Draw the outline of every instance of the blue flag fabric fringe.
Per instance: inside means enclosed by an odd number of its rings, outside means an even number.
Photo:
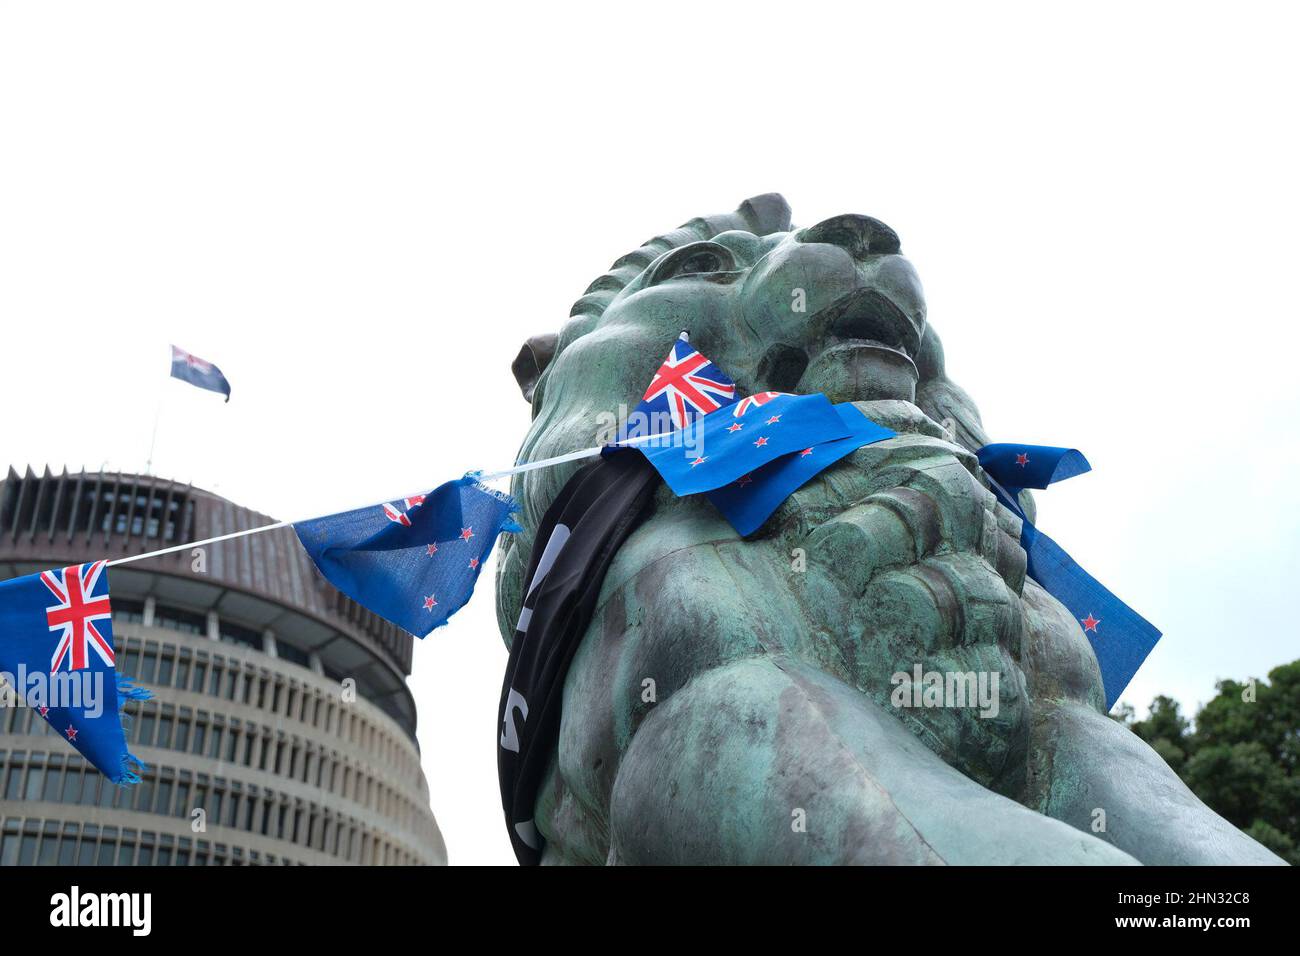
[[[1047,488],[1050,484],[1090,471],[1086,458],[1075,449],[1046,446],[998,444],[984,446],[976,453],[982,467],[993,480],[993,490],[998,499],[1022,520],[1021,543],[1027,553],[1027,574],[1067,608],[1079,622],[1094,651],[1101,672],[1108,710],[1114,705],[1161,636],[1161,632],[1092,577],[1053,540],[1030,523],[1018,501],[1019,492],[1026,488]]]
[[[293,527],[316,567],[332,585],[373,612],[419,638],[441,626],[469,600],[482,567],[500,533],[520,531],[512,516],[519,508],[511,496],[486,487],[472,473],[424,495],[295,523]]]
[[[100,561],[28,575],[0,582],[0,669],[14,690],[99,771],[118,785],[136,784],[145,765],[127,749],[125,703],[150,699],[151,694],[117,672],[106,561]]]

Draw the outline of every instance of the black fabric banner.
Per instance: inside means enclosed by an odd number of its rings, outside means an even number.
[[[594,612],[604,576],[617,551],[648,510],[660,478],[642,454],[628,450],[610,455],[582,468],[566,484],[544,516],[536,536],[525,579],[528,583],[509,657],[501,694],[498,769],[503,805],[514,851],[521,865],[535,865],[541,861],[543,842],[533,821],[536,796],[558,740],[563,690],[568,668]]]

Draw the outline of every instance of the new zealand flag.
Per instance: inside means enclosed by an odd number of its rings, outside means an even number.
[[[758,529],[784,500],[823,470],[860,447],[894,437],[896,433],[870,420],[850,402],[833,406],[849,433],[848,437],[812,445],[780,457],[754,471],[743,474],[731,483],[707,493],[710,500],[723,514],[741,536],[745,536]]]
[[[1092,645],[1101,672],[1108,710],[1114,705],[1161,636],[1161,632],[1092,577],[1053,540],[1029,522],[1018,501],[1020,491],[1026,488],[1045,489],[1051,484],[1090,471],[1090,465],[1079,451],[1067,448],[1000,443],[983,446],[976,454],[999,500],[1022,519],[1021,543],[1027,554],[1027,574],[1065,606],[1077,620]]]
[[[794,395],[767,391],[741,400],[722,413],[706,415],[686,428],[635,446],[650,462],[679,497],[723,487],[779,457],[824,442],[847,438],[850,432],[832,404],[822,395]]]
[[[218,367],[172,344],[172,357],[171,376],[201,388],[225,395],[228,403],[231,391],[230,385]]]
[[[106,777],[118,784],[137,783],[143,764],[128,751],[120,711],[125,701],[147,699],[150,695],[117,673],[106,562],[102,560],[0,582],[0,667],[5,683]]]
[[[446,484],[424,495],[295,523],[293,527],[316,567],[335,587],[373,612],[420,638],[442,625],[469,600],[482,567],[501,531],[519,531],[511,515],[518,509],[512,498],[478,483],[472,475]]]

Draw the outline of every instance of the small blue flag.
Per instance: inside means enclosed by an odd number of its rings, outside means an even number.
[[[1013,495],[1026,488],[1046,489],[1049,485],[1090,471],[1091,467],[1082,453],[1075,449],[1046,446],[999,444],[984,445],[977,453],[981,468]]]
[[[482,567],[501,531],[519,531],[511,515],[518,509],[512,498],[479,484],[471,474],[424,495],[295,523],[294,530],[319,571],[339,590],[378,615],[420,638],[442,625],[469,600]]]
[[[689,344],[689,333],[683,331],[654,376],[641,401],[628,417],[619,439],[662,433],[682,428],[694,420],[736,402],[736,384],[719,368]]]
[[[742,537],[758,529],[787,497],[822,471],[860,447],[894,437],[896,433],[871,421],[851,403],[841,403],[833,406],[849,433],[848,437],[818,444],[782,456],[752,472],[742,475],[729,485],[708,492],[708,497]]]
[[[848,437],[850,432],[831,403],[822,395],[794,395],[776,392],[764,392],[741,399],[726,412],[708,415],[657,440],[632,446],[641,451],[677,495],[684,496],[723,487],[780,456],[825,442]]]
[[[982,467],[992,480],[995,496],[1022,519],[1021,543],[1027,553],[1027,574],[1064,605],[1079,622],[1094,651],[1101,672],[1108,710],[1114,705],[1161,636],[1161,632],[1087,573],[1058,544],[1028,521],[1017,498],[1023,488],[1047,488],[1050,484],[1090,471],[1090,464],[1078,450],[1046,446],[996,444],[984,446],[976,453]]]
[[[224,394],[228,403],[231,391],[230,386],[222,372],[214,365],[172,344],[172,355],[171,376],[201,388]]]
[[[126,700],[146,700],[150,695],[116,672],[106,561],[102,560],[0,582],[0,668],[8,684],[90,763],[113,782],[123,784],[139,782],[137,771],[145,766],[128,751],[120,711]]]

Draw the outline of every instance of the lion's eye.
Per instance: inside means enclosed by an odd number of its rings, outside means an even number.
[[[721,271],[721,259],[717,254],[711,251],[701,251],[690,256],[678,264],[675,270],[675,274],[680,275],[691,273],[699,273]]]
[[[692,275],[705,275],[731,272],[735,270],[736,264],[733,254],[728,248],[716,243],[704,241],[690,244],[679,249],[666,256],[655,268],[647,284],[651,285],[678,277]]]

